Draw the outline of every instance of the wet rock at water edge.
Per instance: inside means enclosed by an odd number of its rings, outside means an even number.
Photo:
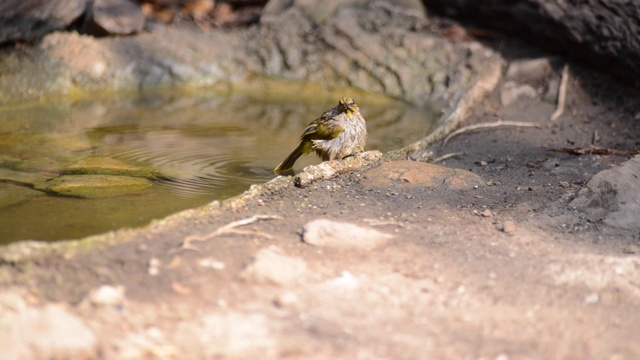
[[[370,250],[385,244],[392,238],[392,235],[386,234],[370,228],[349,223],[334,221],[326,219],[318,219],[304,224],[303,241],[309,244],[317,246],[341,248],[357,248]]]
[[[152,182],[146,179],[123,176],[101,175],[65,175],[37,185],[36,189],[55,194],[60,195],[85,198],[97,198],[121,195],[130,195],[142,193],[146,191],[152,186]]]
[[[62,173],[68,175],[83,175],[87,174],[106,175],[118,175],[136,177],[151,179],[167,178],[161,172],[153,168],[133,165],[117,159],[106,157],[89,157],[69,166],[62,170]]]
[[[8,182],[17,184],[36,187],[36,186],[54,178],[58,176],[57,174],[47,173],[30,172],[18,171],[8,169],[0,168],[0,181],[4,182]]]
[[[36,197],[45,195],[43,192],[31,189],[27,187],[9,184],[0,183],[0,209],[11,206],[21,204],[27,202]]]

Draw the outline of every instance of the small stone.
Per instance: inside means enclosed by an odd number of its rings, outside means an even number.
[[[299,298],[296,293],[292,292],[285,292],[277,297],[274,301],[274,304],[279,307],[282,308],[294,306],[300,302]]]
[[[324,219],[318,219],[304,224],[303,241],[311,245],[341,248],[358,248],[370,250],[385,244],[392,236],[373,229],[349,223],[340,222]]]
[[[515,102],[520,99],[524,98],[528,98],[532,99],[537,97],[538,93],[532,86],[525,84],[519,84],[512,81],[507,81],[502,87],[500,94],[500,101],[503,106],[507,106]]]
[[[493,214],[489,209],[485,209],[480,215],[483,217],[492,217],[493,215]]]
[[[96,305],[109,306],[114,306],[122,304],[124,298],[124,294],[125,290],[123,286],[119,286],[115,287],[110,285],[104,285],[94,290],[90,293],[89,298],[91,302]]]
[[[125,35],[138,32],[143,29],[145,22],[145,17],[139,5],[127,0],[94,0],[91,13],[85,29],[88,33],[99,36],[111,34],[114,35]]]
[[[553,57],[543,57],[539,58],[517,60],[510,63],[504,77],[509,80],[517,80],[523,82],[538,82],[548,78],[553,72],[553,65],[560,59]]]
[[[560,187],[565,188],[569,188],[571,186],[569,182],[563,181],[562,180],[559,184]]]
[[[160,271],[161,262],[159,259],[155,258],[151,258],[149,261],[148,266],[148,274],[152,276],[155,276],[159,275]]]
[[[500,227],[500,230],[508,234],[511,234],[515,233],[517,227],[516,226],[514,222],[509,220],[507,220],[503,222]]]
[[[597,293],[593,293],[587,296],[586,296],[584,300],[585,304],[595,304],[599,302],[600,301],[600,297]]]
[[[285,255],[276,247],[269,248],[260,250],[255,256],[254,261],[239,275],[244,279],[256,281],[262,283],[272,283],[280,285],[286,285],[295,283],[304,275],[307,269],[306,262],[302,259]]]
[[[481,166],[487,166],[488,164],[488,162],[484,161],[480,161],[479,164]]]
[[[203,258],[198,261],[199,265],[206,268],[210,268],[216,270],[221,270],[225,269],[225,263],[224,263],[213,258]]]
[[[623,253],[628,254],[635,254],[640,252],[640,247],[634,244],[631,244],[629,245],[623,249]]]

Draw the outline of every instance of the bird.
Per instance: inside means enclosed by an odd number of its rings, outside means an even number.
[[[367,135],[366,121],[359,111],[359,107],[351,97],[342,97],[339,101],[337,106],[325,112],[318,118],[309,123],[300,138],[300,143],[287,158],[274,169],[275,174],[279,175],[292,173],[292,168],[297,159],[302,155],[314,151],[324,161],[344,158],[364,151]]]

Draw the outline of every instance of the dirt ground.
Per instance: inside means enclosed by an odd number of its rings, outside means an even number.
[[[519,100],[503,108],[496,93],[477,110],[467,124],[504,120],[531,121],[541,128],[504,127],[469,131],[431,149],[438,155],[464,153],[439,165],[468,170],[482,177],[488,185],[468,190],[393,187],[373,191],[361,185],[366,173],[352,173],[301,188],[290,186],[262,194],[247,205],[230,211],[216,211],[213,206],[192,211],[190,216],[151,225],[145,232],[122,230],[108,236],[126,241],[103,249],[2,264],[0,308],[3,318],[26,322],[19,309],[58,307],[81,324],[64,329],[78,340],[74,345],[45,345],[53,335],[41,329],[29,340],[9,330],[9,354],[27,357],[167,358],[404,359],[634,359],[640,357],[640,248],[640,235],[591,221],[567,205],[594,174],[623,162],[640,149],[637,92],[573,63],[566,113],[554,123],[548,120],[556,105],[536,98]],[[301,240],[304,224],[321,218],[350,222],[394,236],[378,248],[335,248],[309,245]],[[190,235],[210,233],[227,224],[256,215],[276,215],[282,218],[260,221],[236,228],[246,233],[227,232],[182,250],[181,245]],[[556,150],[564,148],[588,148],[593,144],[603,148],[629,151],[629,155],[576,155]],[[91,293],[104,284],[117,289],[113,297]],[[269,269],[256,270],[258,259],[266,260]],[[19,294],[20,300],[6,301],[8,293]]]

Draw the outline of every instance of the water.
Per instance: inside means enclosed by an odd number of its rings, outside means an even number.
[[[297,144],[297,140],[308,122],[336,104],[339,95],[289,94],[285,96],[227,95],[201,92],[197,94],[174,93],[138,94],[124,94],[96,99],[0,107],[0,168],[18,170],[22,172],[57,175],[70,165],[90,157],[108,158],[141,167],[153,169],[163,175],[152,178],[153,186],[142,194],[89,199],[49,195],[9,182],[0,183],[0,244],[24,239],[53,240],[78,238],[119,228],[140,226],[178,211],[234,196],[247,189],[251,184],[262,183],[274,177],[272,170]],[[347,93],[356,99],[368,124],[369,134],[367,149],[390,150],[419,139],[430,129],[433,113],[386,99]],[[314,154],[300,158],[294,169],[320,162]],[[2,201],[17,196],[18,200]]]

